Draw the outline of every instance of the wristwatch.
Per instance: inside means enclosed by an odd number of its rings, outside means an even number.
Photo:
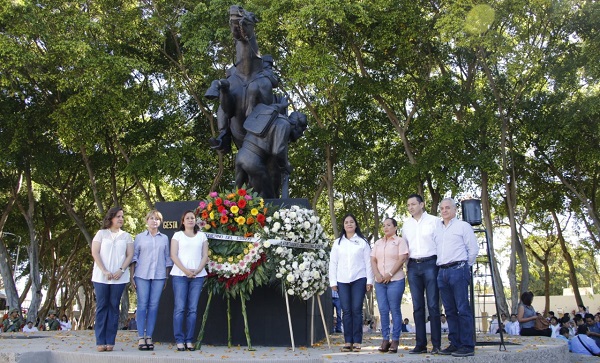
[[[119,268],[119,270],[123,273],[126,271],[122,268]]]

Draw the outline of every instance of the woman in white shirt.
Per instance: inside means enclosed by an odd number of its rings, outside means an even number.
[[[69,331],[72,329],[72,325],[68,318],[66,314],[63,314],[60,321],[61,330],[65,331]]]
[[[175,305],[173,316],[173,329],[178,351],[195,350],[193,342],[197,313],[197,307],[205,277],[207,273],[205,267],[208,261],[208,241],[204,233],[199,232],[199,227],[196,223],[196,218],[193,211],[189,210],[182,215],[180,230],[173,235],[171,242],[171,258],[174,265],[171,271]]]
[[[356,219],[351,213],[343,217],[343,230],[341,236],[334,241],[330,255],[329,276],[331,289],[339,293],[343,313],[342,317],[345,343],[342,352],[361,351],[363,316],[363,302],[366,292],[372,288],[373,274],[370,259],[370,245],[362,234]]]
[[[115,344],[115,339],[118,328],[120,300],[125,287],[130,278],[128,268],[133,256],[133,241],[130,234],[121,230],[124,220],[122,207],[112,207],[107,213],[103,221],[103,229],[99,230],[93,239],[91,247],[91,251],[94,261],[92,281],[95,289],[96,299],[95,331],[97,351],[112,351]]]

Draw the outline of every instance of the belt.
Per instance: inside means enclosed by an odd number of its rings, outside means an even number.
[[[436,259],[437,259],[437,255],[435,255],[431,256],[422,258],[414,259],[416,258],[409,258],[409,262],[421,263],[424,262],[430,261]]]
[[[447,264],[440,265],[438,266],[442,269],[445,269],[453,267],[467,262],[465,261],[454,261],[456,262],[447,263]]]

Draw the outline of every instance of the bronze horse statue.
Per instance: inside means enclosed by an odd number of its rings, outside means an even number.
[[[210,99],[219,99],[220,105],[217,114],[217,121],[219,132],[218,136],[209,140],[212,148],[224,152],[231,152],[231,142],[233,141],[237,148],[241,148],[246,133],[243,127],[244,122],[251,113],[256,105],[260,103],[267,105],[273,104],[274,100],[273,88],[278,86],[277,78],[271,70],[272,60],[270,56],[261,57],[254,29],[257,20],[254,14],[234,4],[229,10],[229,23],[232,35],[235,41],[236,51],[236,60],[234,66],[227,70],[227,79],[214,80],[204,96]],[[287,106],[287,102],[281,106],[282,112]]]

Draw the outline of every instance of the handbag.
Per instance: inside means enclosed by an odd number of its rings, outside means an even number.
[[[545,330],[549,328],[550,323],[544,318],[540,315],[538,315],[535,321],[535,323],[534,328],[537,330]]]

